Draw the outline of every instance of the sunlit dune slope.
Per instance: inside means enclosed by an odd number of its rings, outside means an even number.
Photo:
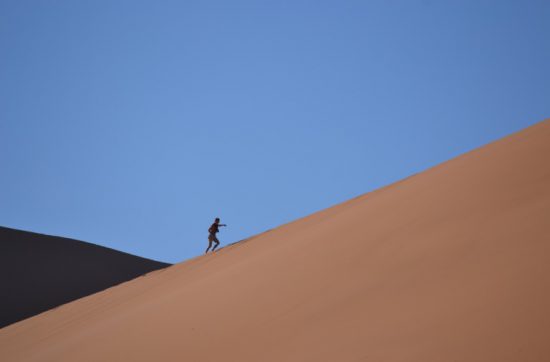
[[[0,360],[11,361],[416,361],[499,361],[549,361],[550,348],[550,120],[394,184],[207,255],[153,273],[0,330]]]
[[[169,264],[143,258],[100,246],[72,239],[45,235],[35,233],[0,227],[0,328],[74,300],[100,291],[157,269],[169,266]]]

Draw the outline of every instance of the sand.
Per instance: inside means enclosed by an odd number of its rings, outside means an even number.
[[[2,294],[0,301],[0,328],[59,306],[66,303],[100,291],[150,272],[171,265],[125,253],[108,248],[77,240],[0,227],[0,283]]]
[[[214,254],[199,257],[150,274],[0,330],[0,360],[5,361],[413,361],[499,361],[550,361],[550,124],[549,120],[404,180],[230,246]]]

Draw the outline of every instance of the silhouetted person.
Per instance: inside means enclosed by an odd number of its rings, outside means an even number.
[[[219,232],[219,227],[226,226],[228,225],[224,224],[220,224],[220,219],[216,218],[214,222],[210,227],[208,230],[209,232],[208,240],[209,242],[208,248],[207,248],[205,253],[209,253],[208,252],[212,246],[213,241],[215,243],[214,247],[212,249],[212,253],[219,245],[219,241],[216,236],[217,235],[215,234]]]

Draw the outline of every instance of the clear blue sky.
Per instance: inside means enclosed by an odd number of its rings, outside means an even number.
[[[202,253],[206,246],[207,228],[217,215],[230,226],[219,234],[223,246],[404,178],[465,152],[550,117],[550,2],[542,0],[381,1],[161,1],[42,1],[0,0],[0,225],[75,238],[159,260],[177,262]]]

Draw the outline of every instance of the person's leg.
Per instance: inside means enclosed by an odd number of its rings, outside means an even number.
[[[217,237],[214,236],[213,240],[215,244],[212,250],[213,251],[215,251],[217,247],[218,247],[220,242],[219,241],[217,238]]]
[[[215,251],[218,246],[219,246],[219,242],[217,241],[216,241],[214,246],[212,250],[213,251]]]
[[[209,235],[208,240],[209,244],[207,250],[206,248],[205,254],[208,253],[208,252],[212,246],[212,243],[215,238],[215,236],[213,239],[212,235]]]

